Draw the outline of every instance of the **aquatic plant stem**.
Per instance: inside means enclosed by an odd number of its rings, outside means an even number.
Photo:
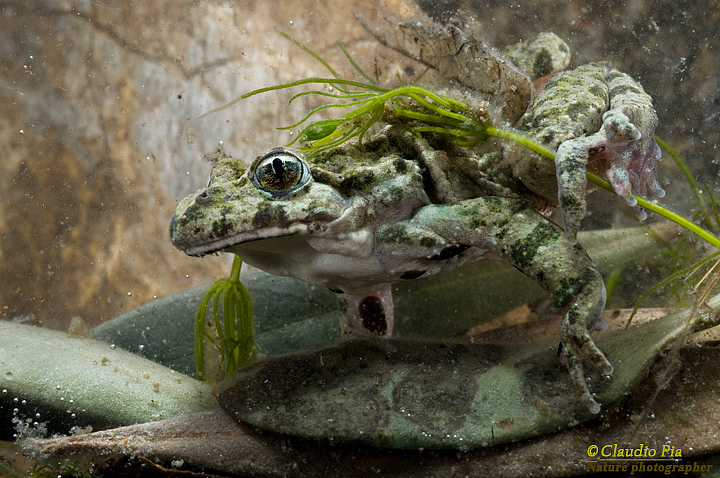
[[[201,302],[195,317],[195,356],[197,375],[198,379],[203,380],[209,379],[206,369],[205,339],[210,339],[219,350],[223,361],[223,372],[225,376],[240,367],[255,360],[257,347],[254,342],[255,330],[252,303],[248,292],[239,279],[242,262],[240,258],[235,256],[229,277],[218,280],[211,286]],[[216,339],[206,332],[206,325],[207,309],[212,298],[213,303],[212,318],[215,327]],[[219,313],[222,306],[222,321]]]
[[[681,216],[671,211],[637,196],[633,196],[637,201],[639,206],[643,207],[674,222],[684,228],[692,232],[714,246],[720,249],[720,240],[709,232],[703,229]],[[488,135],[512,141],[545,157],[554,161],[555,157],[554,153],[520,134],[512,131],[500,130],[493,127],[487,127],[487,133]],[[589,181],[610,192],[616,194],[612,186],[609,182],[588,171],[586,175]]]

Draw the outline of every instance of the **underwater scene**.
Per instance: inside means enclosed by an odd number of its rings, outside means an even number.
[[[0,109],[0,477],[233,476],[551,477],[614,474],[713,476],[720,468],[720,334],[720,212],[720,54],[720,9],[717,5],[662,1],[587,2],[467,0],[269,1],[200,0],[171,2],[0,0],[0,53],[3,69]]]

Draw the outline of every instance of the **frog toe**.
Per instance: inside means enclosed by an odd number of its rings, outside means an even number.
[[[649,163],[640,173],[641,180],[654,195],[659,198],[663,198],[666,193],[664,189],[660,185],[654,165],[651,160]],[[654,158],[659,158],[659,155]]]
[[[630,173],[628,169],[621,164],[611,163],[606,173],[607,179],[611,184],[617,195],[624,199],[627,205],[634,208],[637,204],[637,200],[633,194],[633,189],[630,177]]]
[[[581,401],[591,413],[598,414],[601,409],[600,405],[593,396],[588,386],[585,378],[580,354],[577,345],[570,343],[564,343],[563,350],[563,357],[572,380],[579,393],[579,397]]]
[[[646,212],[644,208],[636,205],[634,208],[634,212],[635,212],[637,218],[641,221],[645,221],[648,217]]]
[[[635,141],[641,139],[642,135],[640,131],[623,112],[616,110],[610,110],[603,115],[603,125],[607,139],[610,143],[617,143],[631,141]]]
[[[614,372],[613,367],[599,348],[592,339],[586,327],[581,322],[565,320],[561,325],[562,348],[563,358],[572,380],[579,392],[582,403],[594,414],[599,413],[600,406],[593,397],[588,387],[582,364],[582,356],[587,357],[598,370],[605,376],[610,376]]]

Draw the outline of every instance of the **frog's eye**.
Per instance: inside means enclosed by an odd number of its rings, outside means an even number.
[[[276,148],[257,159],[252,168],[252,182],[257,187],[276,196],[284,196],[294,193],[307,184],[311,178],[309,166],[298,154],[283,148]]]

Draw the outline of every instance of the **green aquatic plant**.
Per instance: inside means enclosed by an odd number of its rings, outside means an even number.
[[[210,288],[202,300],[195,317],[195,357],[198,380],[219,380],[236,369],[255,361],[258,348],[254,341],[255,331],[252,302],[249,293],[239,279],[242,261],[239,257],[235,256],[229,277],[218,280]],[[222,370],[218,376],[213,376],[206,365],[213,362],[206,353],[205,346],[206,340],[212,343],[220,354],[222,362]],[[207,322],[208,308],[212,298],[212,320]],[[215,333],[210,333],[213,328]]]
[[[687,241],[683,240],[673,248],[668,247],[666,253],[668,257],[664,265],[670,272],[668,276],[644,292],[637,300],[625,327],[628,328],[643,302],[653,293],[671,284],[681,284],[690,285],[692,276],[696,273],[708,267],[711,261],[720,257],[720,251],[713,252],[687,266],[688,261],[693,258],[691,254],[681,252]],[[659,137],[655,136],[657,142],[673,159],[685,176],[694,194],[698,209],[697,214],[707,229],[720,229],[720,215],[714,198],[707,186],[703,185],[708,196],[709,202],[703,196],[697,183],[680,155]],[[698,280],[689,294],[685,291],[684,296],[697,294],[697,286],[707,280],[708,274],[712,273],[718,265],[716,261],[702,278]]]

